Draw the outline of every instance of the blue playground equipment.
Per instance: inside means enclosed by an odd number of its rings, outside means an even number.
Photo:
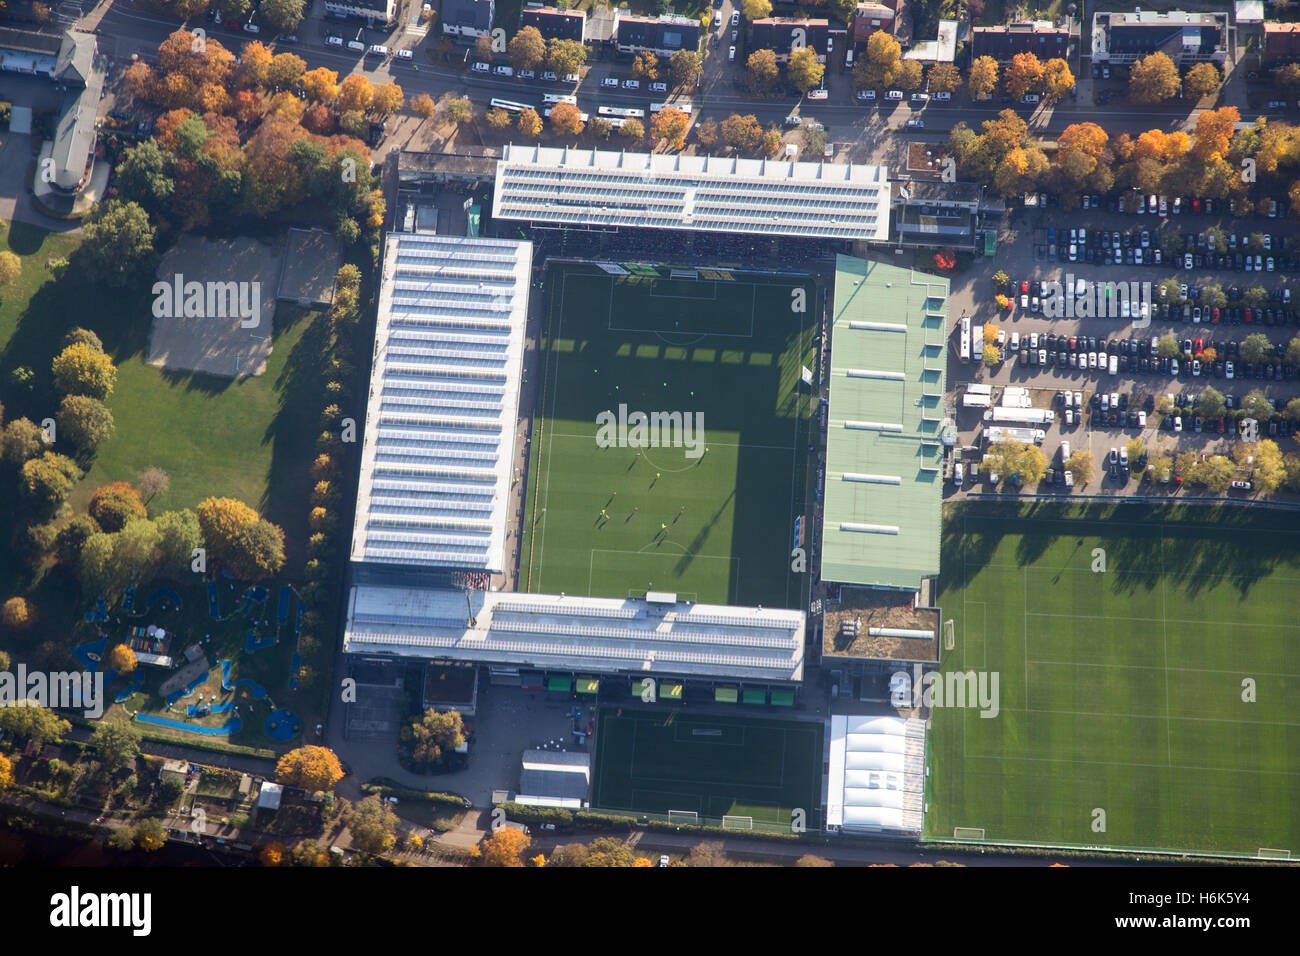
[[[278,622],[281,626],[287,622],[290,602],[291,588],[287,585],[281,587],[279,597],[278,618]]]
[[[255,629],[251,628],[247,631],[245,650],[251,652],[273,645],[277,642],[277,638],[273,635],[260,639],[257,638]]]
[[[207,680],[207,674],[205,673],[196,678],[191,684],[173,693],[165,698],[169,705],[190,694]]]
[[[254,605],[262,602],[266,600],[268,595],[268,590],[264,587],[259,586],[246,589],[243,596],[243,604],[239,613],[246,616],[251,616]]]
[[[176,591],[169,589],[160,589],[152,594],[148,599],[147,604],[147,609],[152,610],[156,604],[162,601],[168,601],[172,603],[178,611],[182,608],[182,600],[180,596]]]
[[[220,702],[210,704],[206,703],[187,706],[187,716],[192,717],[206,716],[209,714],[227,713],[233,711],[235,706],[233,702]]]
[[[97,672],[107,647],[108,639],[102,639],[80,645],[71,649],[71,652],[87,671]]]
[[[266,689],[251,680],[240,680],[231,684],[229,680],[232,663],[229,659],[220,662],[222,670],[222,686],[224,690],[233,691],[241,687],[246,688],[253,699],[263,699],[266,695]]]
[[[219,612],[218,589],[215,582],[208,582],[207,589],[210,617],[217,620],[222,619]]]
[[[127,614],[134,614],[135,585],[132,585],[126,589],[124,594],[123,609]]]
[[[139,690],[143,684],[144,680],[144,671],[138,667],[134,674],[130,685],[115,695],[115,703],[122,703]]]
[[[286,742],[301,732],[301,720],[292,712],[285,709],[280,709],[271,713],[266,722],[264,729],[267,735],[278,742]]]
[[[183,731],[210,736],[222,736],[234,734],[240,729],[241,725],[239,718],[232,718],[224,725],[220,727],[205,727],[188,724],[168,718],[145,714],[136,714],[135,719],[143,723],[166,727]]]
[[[84,616],[85,622],[107,621],[108,618],[106,604],[103,596],[96,596],[96,610],[92,612],[87,612]]]
[[[296,650],[292,656],[289,681],[289,688],[296,690],[298,685],[297,677],[297,673],[301,664],[300,654]]]

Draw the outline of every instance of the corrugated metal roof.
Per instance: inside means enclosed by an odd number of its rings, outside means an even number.
[[[507,502],[513,464],[532,251],[530,242],[392,233],[387,239],[351,556],[354,562],[499,571],[504,569]]]
[[[498,164],[493,217],[544,222],[885,241],[888,237],[890,189],[886,167],[877,166],[576,149],[510,144]]]
[[[877,262],[838,256],[831,347],[821,575],[826,581],[893,587],[919,587],[921,578],[938,572],[942,465],[941,423],[944,416],[945,350],[948,280]]]
[[[360,585],[351,590],[345,632],[344,652],[515,664],[549,670],[571,670],[590,674],[637,673],[648,675],[709,676],[777,681],[802,680],[805,617],[801,611],[697,604],[683,601],[671,606],[651,605],[644,600]]]

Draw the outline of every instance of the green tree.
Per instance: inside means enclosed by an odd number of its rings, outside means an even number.
[[[98,721],[91,738],[91,744],[95,747],[100,761],[111,774],[132,766],[139,755],[140,734],[133,723],[124,716]]]
[[[1257,364],[1275,355],[1274,348],[1267,336],[1261,333],[1253,333],[1241,341],[1239,348],[1241,359],[1246,362]]]
[[[123,197],[136,202],[151,212],[158,214],[167,209],[175,190],[175,182],[173,172],[175,157],[151,138],[126,149],[115,169],[118,188]]]
[[[1160,358],[1172,359],[1181,357],[1181,347],[1176,337],[1172,333],[1167,333],[1159,338],[1157,345],[1157,353]]]
[[[88,452],[112,435],[114,427],[113,415],[102,402],[88,396],[78,395],[67,395],[62,399],[56,421],[59,435],[71,441],[80,454]]]
[[[24,496],[40,509],[53,511],[65,502],[75,482],[82,476],[76,464],[70,458],[51,452],[44,452],[40,458],[33,458],[22,466],[20,488]]]
[[[77,250],[76,257],[84,273],[91,281],[112,287],[122,288],[133,284],[151,273],[155,255],[155,231],[144,208],[135,202],[112,199],[94,207],[83,229],[84,240]]]
[[[465,743],[461,715],[456,711],[440,712],[430,709],[424,713],[421,719],[404,727],[401,732],[401,740],[411,748],[412,757],[417,764],[426,767],[434,767],[443,763],[457,747]]]
[[[259,15],[277,34],[294,34],[304,19],[304,0],[261,0],[259,8]]]
[[[755,20],[764,19],[770,16],[772,11],[772,3],[768,0],[742,0],[741,6],[745,20],[752,23]]]
[[[1222,77],[1217,67],[1211,63],[1205,62],[1194,65],[1188,72],[1183,82],[1184,91],[1191,97],[1198,99],[1215,92],[1221,84]]]
[[[994,344],[985,344],[982,348],[982,360],[985,366],[989,368],[995,368],[1001,361],[1001,352],[999,347]]]
[[[587,50],[583,42],[576,40],[566,40],[551,38],[547,44],[547,66],[561,77],[566,75],[579,73],[582,67],[586,62]]]
[[[1087,485],[1095,474],[1095,459],[1092,452],[1084,450],[1075,450],[1065,463],[1065,467],[1073,476],[1075,483],[1081,487]]]
[[[669,67],[669,74],[674,87],[681,88],[694,86],[699,78],[702,68],[699,56],[695,51],[682,49],[674,52],[670,58]]]
[[[9,423],[3,434],[3,453],[5,461],[19,469],[28,461],[39,456],[44,448],[44,434],[39,426],[25,418],[19,418]]]
[[[28,739],[39,745],[59,740],[71,731],[71,725],[52,711],[25,698],[9,706],[0,707],[0,728],[15,737]]]
[[[397,816],[387,801],[378,795],[372,795],[356,804],[347,821],[353,845],[365,852],[373,854],[382,854],[391,850],[396,841]]]
[[[1266,421],[1273,413],[1273,406],[1262,390],[1253,388],[1242,401],[1241,407],[1247,415],[1260,421]]]
[[[1206,418],[1217,418],[1223,415],[1226,410],[1224,395],[1213,387],[1206,387],[1198,397],[1196,407],[1199,414]]]
[[[119,481],[107,484],[97,489],[92,496],[88,506],[88,512],[100,527],[109,533],[120,531],[129,520],[147,517],[147,511],[140,493],[127,482]]]
[[[752,92],[760,95],[769,92],[779,76],[779,68],[776,62],[774,50],[766,49],[760,49],[751,53],[746,62],[746,82]]]
[[[133,832],[135,845],[147,852],[156,852],[165,846],[167,837],[165,829],[161,822],[156,819],[149,818],[143,820],[136,825]]]
[[[87,515],[76,515],[61,527],[56,537],[55,546],[58,559],[62,564],[75,571],[78,567],[83,546],[86,540],[92,535],[100,532],[100,528],[94,520]]]
[[[202,538],[197,516],[194,511],[186,510],[162,513],[154,522],[160,536],[159,555],[161,569],[172,574],[178,574],[188,570],[193,559],[193,550],[201,546]]]

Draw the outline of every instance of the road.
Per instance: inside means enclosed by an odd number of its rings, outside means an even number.
[[[793,112],[817,118],[829,127],[836,142],[873,144],[883,130],[900,131],[909,119],[924,116],[925,130],[906,132],[908,138],[940,143],[959,121],[973,125],[996,116],[1005,106],[1000,103],[971,103],[962,92],[951,104],[934,104],[915,112],[906,104],[865,108],[853,100],[849,74],[828,69],[829,100],[815,103],[787,96],[753,98],[737,85],[743,71],[739,51],[736,64],[726,62],[727,39],[706,55],[701,92],[691,97],[704,116],[720,119],[734,112],[753,113],[764,125],[777,124]],[[292,52],[305,60],[309,69],[324,67],[343,74],[362,73],[376,83],[396,81],[410,97],[424,92],[435,98],[451,91],[481,102],[493,96],[538,101],[549,86],[512,79],[474,75],[446,65],[430,63],[428,49],[435,39],[421,28],[402,24],[392,31],[361,30],[364,42],[386,44],[390,52],[409,47],[417,52],[413,61],[379,60],[322,45],[325,35],[357,32],[359,24],[324,19],[318,9],[300,27],[296,46],[276,45],[277,52]],[[133,53],[152,60],[160,43],[182,25],[124,0],[108,0],[82,21],[101,37],[101,50],[123,68]],[[1105,127],[1113,134],[1124,131],[1136,133],[1156,126],[1167,130],[1192,127],[1199,111],[1186,108],[1124,106],[1104,111]],[[1017,109],[1038,135],[1051,137],[1072,123],[1099,120],[1098,111],[1091,104],[1091,81],[1081,80],[1080,99],[1034,110],[1017,105]],[[649,94],[600,89],[600,79],[615,74],[618,64],[609,60],[593,63],[576,92],[581,110],[594,114],[598,106],[646,107],[652,98]],[[212,37],[237,50],[251,35],[231,32],[204,22]],[[731,0],[722,5],[724,24],[719,32],[730,35]],[[453,59],[467,48],[458,45]]]

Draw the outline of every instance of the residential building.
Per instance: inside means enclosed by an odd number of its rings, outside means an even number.
[[[618,19],[615,31],[615,45],[619,52],[631,54],[653,52],[665,58],[682,49],[696,51],[700,43],[700,22],[692,18],[672,15],[666,15],[656,18],[649,18],[625,16]]]
[[[871,34],[883,30],[892,34],[895,20],[895,12],[892,6],[873,0],[869,2],[859,3],[855,9],[852,24],[853,41],[855,48],[864,48]]]
[[[1093,17],[1092,42],[1092,62],[1119,65],[1131,64],[1155,52],[1165,52],[1181,69],[1199,62],[1212,62],[1222,67],[1227,57],[1227,12],[1150,11],[1125,13],[1095,13]]]
[[[904,55],[904,59],[912,59],[928,66],[940,63],[951,63],[955,60],[958,31],[958,22],[954,20],[942,20],[938,22],[936,39],[914,44]]]
[[[1269,66],[1274,66],[1300,61],[1300,23],[1264,22],[1263,27],[1263,42],[1261,55],[1262,63]]]
[[[801,46],[805,46],[814,50],[820,63],[826,63],[832,47],[829,29],[829,21],[825,19],[766,18],[752,21],[750,29],[748,51],[767,49],[774,51],[777,63],[787,63],[793,50]]]
[[[586,14],[583,10],[569,9],[559,9],[534,3],[527,6],[521,11],[520,28],[531,26],[537,29],[545,40],[554,39],[583,41],[585,37]]]
[[[396,12],[397,0],[326,0],[325,9],[327,14],[336,18],[363,19],[374,24],[385,24],[393,22]]]
[[[971,32],[971,59],[988,56],[1003,64],[1008,63],[1018,54],[1033,53],[1042,61],[1055,58],[1068,59],[1070,52],[1071,33],[1068,27],[1058,26],[1049,21],[1017,22],[994,27],[974,27]]]
[[[495,0],[444,0],[442,15],[442,26],[444,34],[472,41],[479,35],[490,35],[495,12]]]

